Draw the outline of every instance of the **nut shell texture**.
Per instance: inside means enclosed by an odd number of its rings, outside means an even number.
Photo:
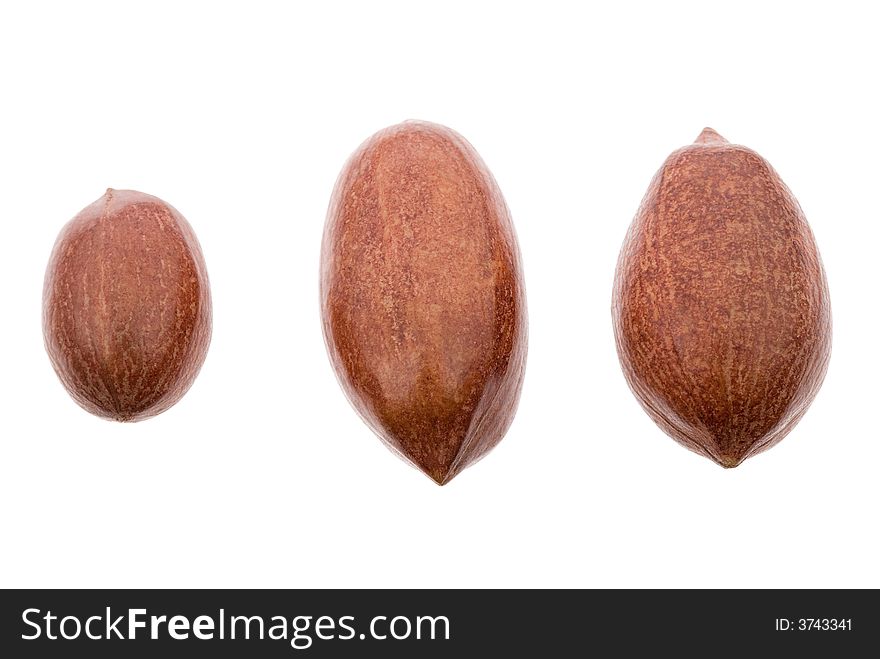
[[[630,228],[618,261],[613,298],[613,319],[619,357],[629,385],[651,418],[678,442],[726,467],[735,467],[745,459],[778,443],[793,427],[811,404],[824,378],[831,349],[831,315],[827,283],[815,241],[800,206],[771,166],[753,150],[729,143],[709,128],[692,144],[673,153],[654,178]]]
[[[64,227],[51,254],[44,285],[43,324],[46,349],[57,374],[76,402],[93,414],[120,421],[137,421],[159,414],[177,402],[191,386],[206,356],[211,334],[211,302],[207,271],[196,236],[183,216],[162,200],[136,191],[110,190],[100,199],[86,208]]]
[[[410,121],[376,133],[351,157],[336,183],[325,227],[321,264],[321,297],[323,328],[330,359],[346,394],[364,420],[388,446],[442,485],[499,443],[514,416],[523,379],[527,339],[526,302],[517,240],[500,189],[472,147],[457,133],[439,125]]]

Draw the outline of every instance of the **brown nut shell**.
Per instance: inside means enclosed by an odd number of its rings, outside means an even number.
[[[156,197],[130,190],[108,190],[104,196],[83,210],[61,230],[46,271],[43,300],[43,329],[46,348],[56,373],[75,401],[92,414],[119,421],[138,421],[163,412],[177,402],[191,386],[205,358],[211,338],[211,301],[207,271],[201,250],[192,228],[178,211]]]
[[[527,346],[526,300],[519,251],[513,226],[499,188],[474,149],[456,132],[437,124],[409,121],[381,131],[365,142],[349,160],[338,179],[329,208],[322,245],[320,290],[323,327],[329,356],[346,395],[367,424],[392,449],[441,485],[483,456],[501,440],[514,417],[523,379]]]
[[[827,282],[814,238],[799,204],[771,166],[753,150],[729,143],[708,127],[693,144],[671,154],[654,178],[628,232],[618,262],[613,297],[613,319],[619,357],[629,386],[652,419],[678,442],[728,468],[778,443],[802,417],[821,386],[831,353],[831,315]]]

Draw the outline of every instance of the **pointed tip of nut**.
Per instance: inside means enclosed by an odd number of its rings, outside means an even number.
[[[736,467],[740,465],[743,461],[745,457],[739,457],[731,455],[722,455],[715,458],[715,462],[721,466],[726,469],[731,469]]]
[[[429,470],[423,470],[426,475],[435,483],[441,487],[449,483],[453,479],[456,474],[449,469],[444,469]]]
[[[705,127],[695,141],[696,144],[725,144],[729,142],[711,127]]]

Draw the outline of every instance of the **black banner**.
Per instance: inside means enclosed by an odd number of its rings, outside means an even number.
[[[877,651],[880,605],[877,591],[807,590],[647,590],[473,590],[9,590],[0,592],[0,657],[196,657],[200,656],[295,657],[437,657],[511,653],[515,656],[714,656],[742,651],[743,656],[866,656]]]

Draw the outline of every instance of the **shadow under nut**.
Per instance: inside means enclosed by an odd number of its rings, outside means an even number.
[[[137,421],[159,414],[175,404],[191,386],[205,359],[211,336],[211,301],[207,271],[196,236],[181,214],[160,199],[136,191],[112,190],[82,211],[62,229],[52,253],[46,273],[43,301],[43,329],[46,348],[57,375],[76,402],[93,414],[118,421]]]
[[[321,306],[324,335],[330,358],[346,395],[364,420],[388,446],[441,485],[446,483],[500,442],[515,414],[524,373],[527,338],[526,302],[519,251],[512,222],[498,186],[473,148],[457,133],[439,125],[411,121],[383,130],[366,141],[349,159],[336,184],[326,221],[321,260]]]

